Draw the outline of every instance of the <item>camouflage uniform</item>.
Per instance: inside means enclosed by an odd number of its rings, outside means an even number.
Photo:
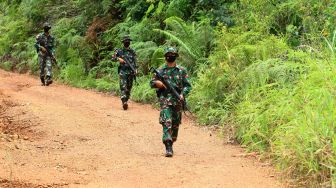
[[[38,55],[38,60],[40,68],[40,77],[43,84],[44,84],[45,74],[45,67],[46,69],[46,73],[47,79],[51,79],[52,77],[52,64],[51,55],[48,55],[48,53],[41,50],[42,47],[44,47],[49,50],[50,53],[54,54],[55,46],[55,39],[53,36],[49,35],[47,36],[44,32],[39,34],[36,37],[36,41],[35,45],[34,45],[37,51]]]
[[[163,134],[162,139],[163,143],[170,141],[175,142],[177,138],[178,134],[179,126],[181,122],[182,114],[182,106],[178,99],[171,94],[171,93],[166,90],[158,89],[157,92],[159,99],[161,112],[160,110],[160,116],[159,121],[161,125],[162,123],[163,129]],[[191,89],[191,85],[189,79],[186,69],[179,65],[177,65],[174,67],[168,67],[166,64],[158,69],[158,72],[173,85],[175,89],[185,97],[187,96]],[[155,86],[155,81],[159,79],[155,75],[150,83],[151,87],[154,88]]]
[[[135,74],[127,63],[120,63],[119,67],[118,68],[118,72],[120,80],[119,82],[121,94],[121,98],[122,102],[127,102],[130,97],[131,90],[133,85],[134,75]],[[136,54],[134,50],[130,48],[126,48],[124,47],[121,49],[117,49],[114,54],[112,58],[113,61],[117,61],[119,57],[120,58],[121,58],[133,65],[133,66],[136,70]]]

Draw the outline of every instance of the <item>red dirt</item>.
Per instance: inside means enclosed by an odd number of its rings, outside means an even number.
[[[237,146],[224,144],[222,140],[215,136],[210,136],[206,128],[194,126],[191,121],[184,121],[181,126],[178,140],[174,146],[174,158],[164,158],[164,148],[161,142],[161,127],[158,123],[159,112],[150,106],[131,102],[128,111],[122,111],[119,98],[108,95],[62,85],[54,84],[49,87],[42,87],[37,79],[30,76],[10,73],[0,70],[0,124],[2,131],[11,130],[4,134],[0,132],[0,187],[259,187],[285,187],[277,179],[275,174],[271,167],[263,165],[252,157],[244,157],[244,150]],[[2,123],[6,117],[13,118],[12,122],[6,126]]]

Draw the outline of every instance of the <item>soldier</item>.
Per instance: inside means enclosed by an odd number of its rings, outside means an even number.
[[[40,68],[40,78],[43,86],[45,85],[47,86],[51,84],[52,84],[52,61],[56,59],[54,58],[55,42],[55,38],[51,35],[50,35],[49,31],[52,27],[47,23],[46,22],[43,26],[44,32],[37,35],[36,38],[35,48],[36,48],[38,55],[38,60]],[[46,69],[46,76],[45,73],[45,67]]]
[[[112,58],[113,61],[119,61],[120,63],[119,67],[118,68],[118,72],[120,80],[119,84],[120,84],[121,97],[122,105],[123,109],[126,110],[128,109],[128,105],[127,103],[130,97],[131,92],[133,83],[133,81],[137,73],[136,56],[136,55],[135,51],[131,48],[130,47],[130,42],[132,41],[129,36],[124,36],[122,40],[123,44],[124,47],[115,51],[115,53]],[[133,67],[135,71],[132,70]]]
[[[191,85],[189,79],[186,69],[181,66],[176,64],[176,59],[178,55],[176,48],[170,47],[165,49],[164,56],[167,63],[158,69],[158,73],[169,82],[171,86],[173,86],[180,95],[178,99],[174,96],[172,92],[168,90],[166,85],[162,81],[161,82],[156,74],[150,82],[150,86],[157,89],[157,94],[159,98],[160,104],[160,116],[159,121],[163,128],[163,135],[162,140],[165,146],[166,150],[166,157],[173,157],[173,144],[176,140],[178,135],[179,126],[181,122],[182,116],[182,106],[181,101],[184,101],[191,89]]]

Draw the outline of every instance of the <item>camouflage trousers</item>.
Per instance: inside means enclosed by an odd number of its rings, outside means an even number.
[[[162,140],[164,144],[167,141],[171,141],[175,142],[177,139],[179,128],[179,126],[181,122],[182,115],[181,106],[177,105],[176,106],[170,105],[165,105],[161,107],[160,116],[160,124],[162,124],[163,129],[163,133]]]
[[[119,82],[121,95],[121,99],[124,103],[125,100],[127,102],[130,97],[131,90],[132,90],[134,76],[130,73],[126,73],[120,72],[119,75],[120,79]]]
[[[44,78],[43,79],[47,76],[51,78],[52,76],[52,65],[51,58],[48,56],[39,55],[38,58],[38,60],[40,68],[40,78]],[[45,71],[46,72],[46,76],[45,73]]]

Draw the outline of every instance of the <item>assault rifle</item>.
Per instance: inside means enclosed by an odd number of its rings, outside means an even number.
[[[135,68],[134,67],[130,62],[129,58],[126,56],[122,56],[122,58],[125,62],[131,69],[133,73],[134,80],[137,84],[136,75],[137,77],[136,73],[137,73]]]
[[[53,64],[58,68],[59,68],[57,62],[56,58],[55,57],[48,47],[43,43],[40,43],[40,44],[44,49],[45,47],[46,52],[45,52],[51,59]]]
[[[53,63],[58,67],[57,60],[54,55],[50,52],[49,48],[46,48],[46,52],[48,56],[49,55]]]
[[[191,114],[192,114],[187,105],[186,99],[181,100],[180,98],[180,94],[179,93],[172,85],[169,80],[164,78],[155,68],[151,67],[150,70],[150,71],[154,73],[159,80],[165,85],[167,90],[176,98],[177,98],[182,105],[182,108],[184,112],[187,111]]]

